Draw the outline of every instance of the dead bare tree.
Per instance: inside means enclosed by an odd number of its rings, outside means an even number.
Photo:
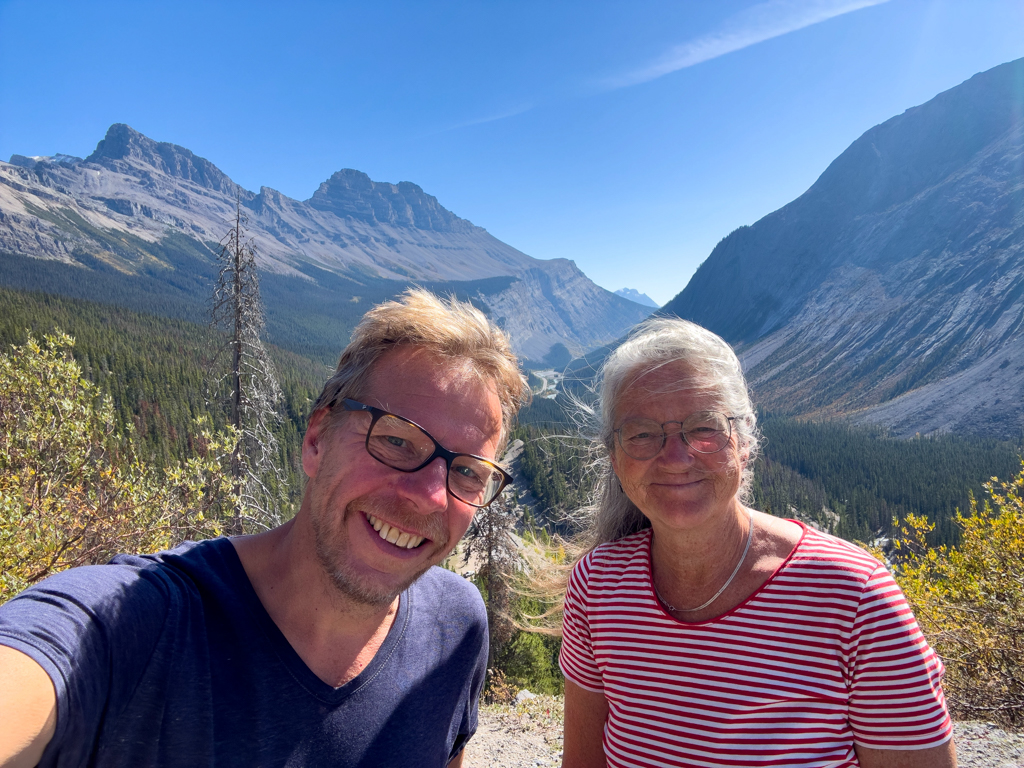
[[[234,223],[222,241],[218,256],[219,276],[212,295],[211,326],[226,333],[227,339],[215,358],[214,365],[222,371],[225,354],[230,355],[228,370],[218,380],[227,383],[229,422],[237,432],[238,441],[231,458],[231,470],[239,503],[228,527],[233,534],[272,527],[280,522],[282,492],[286,482],[280,466],[278,442],[270,426],[280,418],[277,408],[281,395],[275,368],[262,341],[265,325],[265,316],[260,294],[256,247],[246,228],[247,221],[238,199]]]
[[[486,606],[490,633],[489,668],[505,644],[512,638],[517,628],[511,614],[514,592],[512,583],[520,564],[519,548],[515,536],[516,524],[522,516],[522,508],[510,499],[503,497],[494,501],[490,506],[478,510],[471,526],[465,537],[465,556],[467,563],[472,557],[481,563],[478,570],[478,577],[487,594]],[[517,440],[508,453],[521,449],[522,442]]]

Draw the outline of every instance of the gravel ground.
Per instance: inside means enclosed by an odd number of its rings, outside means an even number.
[[[470,743],[465,768],[534,768],[538,766],[559,766],[561,755],[562,705],[561,697],[540,696],[516,706],[492,705],[481,708],[478,731]],[[959,768],[1024,768],[1024,733],[1009,733],[994,725],[982,722],[959,722],[954,725]]]
[[[518,705],[491,705],[481,707],[477,732],[468,744],[465,768],[532,768],[536,766],[559,766],[561,762],[562,722],[562,697],[538,696]]]
[[[1024,768],[1024,733],[1009,733],[992,724],[981,722],[960,722],[954,724],[954,729],[959,768]]]

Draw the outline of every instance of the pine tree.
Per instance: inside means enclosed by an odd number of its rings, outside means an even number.
[[[230,354],[230,366],[223,378],[228,386],[229,423],[240,437],[230,465],[240,503],[229,525],[229,532],[239,534],[246,530],[269,529],[280,522],[284,476],[279,464],[279,448],[271,425],[279,419],[277,408],[281,394],[274,365],[262,341],[265,325],[265,315],[260,295],[257,253],[253,239],[247,237],[246,219],[237,200],[235,221],[223,240],[218,257],[220,268],[212,299],[211,326],[226,333],[227,338],[223,347],[218,350],[217,361]]]

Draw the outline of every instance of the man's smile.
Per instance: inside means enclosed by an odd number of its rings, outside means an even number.
[[[391,525],[368,513],[363,513],[369,523],[378,534],[380,538],[397,547],[407,549],[413,549],[417,547],[425,541],[425,537],[415,534],[402,531],[396,527]]]

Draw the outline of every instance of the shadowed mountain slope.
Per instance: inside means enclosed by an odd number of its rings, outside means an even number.
[[[858,421],[885,423],[902,435],[952,430],[1016,437],[1024,427],[1024,69],[1024,59],[991,69],[866,132],[835,160],[808,191],[788,205],[722,239],[682,292],[663,309],[707,326],[737,346],[760,404],[783,412],[813,415],[846,414]]]

